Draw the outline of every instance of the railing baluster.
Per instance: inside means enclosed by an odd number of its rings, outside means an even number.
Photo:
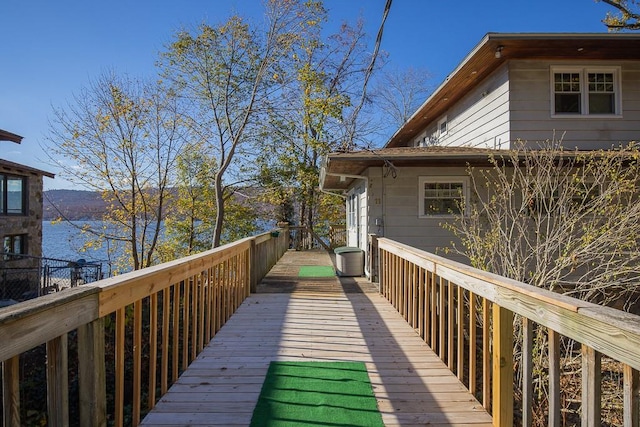
[[[523,388],[522,419],[523,427],[529,427],[533,425],[532,413],[533,399],[533,362],[532,358],[533,346],[533,338],[534,334],[533,327],[533,321],[524,317],[522,319],[523,340],[522,349],[522,370]]]
[[[60,426],[60,427],[69,425],[68,374],[68,341],[67,334],[65,334],[46,342],[47,384],[47,389],[48,425],[53,427]]]
[[[179,367],[179,340],[180,318],[180,306],[181,294],[184,281],[173,284],[173,298],[172,321],[172,372],[171,379],[172,383],[176,381],[178,377]]]
[[[431,317],[430,324],[431,328],[429,345],[435,352],[435,348],[437,341],[437,309],[438,299],[437,295],[438,287],[436,284],[436,276],[435,271],[430,273],[431,280],[430,278],[431,304],[430,302]]]
[[[155,406],[156,398],[157,366],[158,333],[158,293],[154,293],[150,296],[149,319],[149,379],[148,402],[148,406],[149,410]]]
[[[469,292],[469,357],[468,361],[469,369],[469,391],[475,396],[477,388],[477,381],[476,377],[477,373],[477,327],[476,318],[477,314],[476,305],[476,298],[473,292]]]
[[[549,385],[549,396],[548,425],[551,427],[557,427],[561,425],[560,388],[560,343],[559,334],[552,329],[548,329]]]
[[[424,268],[416,267],[417,273],[417,291],[418,295],[417,308],[417,319],[419,334],[422,339],[426,341],[425,322],[426,303],[425,305],[426,292],[425,273]]]
[[[124,387],[125,365],[124,361],[125,325],[125,312],[126,307],[116,310],[116,328],[115,351],[115,426],[122,426],[124,421]]]
[[[199,288],[199,301],[198,318],[199,322],[198,343],[198,354],[203,350],[205,343],[205,275],[203,271],[197,275],[197,281]]]
[[[186,370],[189,362],[189,345],[190,323],[189,319],[190,305],[190,285],[191,281],[188,277],[183,283],[183,291],[182,314],[182,362],[182,371]]]
[[[582,362],[582,374],[581,378],[582,384],[582,410],[581,417],[582,427],[597,427],[601,425],[601,357],[600,353],[589,347],[583,344],[581,348]]]
[[[229,264],[229,260],[225,260],[223,265],[224,273],[223,289],[224,297],[224,309],[223,326],[229,318],[230,314],[230,301],[231,296],[228,284],[230,283],[231,277],[231,273]]]
[[[438,354],[443,362],[445,360],[446,355],[445,344],[445,340],[446,336],[445,331],[445,279],[439,276],[439,308],[438,312],[439,318],[438,339],[439,337]]]
[[[623,371],[624,384],[623,389],[624,394],[623,398],[624,402],[624,427],[638,427],[640,424],[640,373],[628,365],[624,364]]]
[[[414,287],[415,283],[413,273],[413,264],[408,262],[409,261],[404,261],[404,278],[403,282],[406,283],[405,300],[405,319],[409,325],[413,326],[413,307]]]
[[[456,318],[457,324],[457,377],[462,382],[464,378],[464,301],[463,288],[459,285],[457,288],[457,314]]]
[[[190,281],[191,307],[191,352],[188,361],[187,366],[195,359],[197,354],[198,336],[198,319],[199,315],[198,310],[198,274],[191,276]]]
[[[455,322],[454,324],[455,318],[454,283],[447,281],[447,327],[446,331],[447,341],[447,367],[454,373],[455,361],[454,356]]]
[[[491,381],[491,360],[490,356],[491,352],[490,345],[490,303],[486,298],[482,298],[482,314],[483,318],[482,333],[482,348],[483,354],[482,358],[483,362],[482,375],[483,390],[482,397],[482,404],[485,409],[490,410],[492,406],[491,403],[491,389],[490,385]]]
[[[103,427],[107,426],[106,401],[105,343],[105,318],[99,318],[78,328],[78,362],[80,413],[80,426],[88,426]]]
[[[212,273],[214,268],[207,268],[206,293],[206,317],[205,321],[206,337],[206,341],[208,342],[212,339],[214,334],[212,330],[213,318],[213,293],[212,291],[213,285],[212,281],[213,277]]]
[[[133,384],[132,423],[134,427],[139,424],[141,412],[141,368],[142,346],[142,300],[138,300],[134,302],[133,343]]]
[[[169,356],[169,338],[170,304],[171,287],[168,287],[163,290],[162,328],[162,344],[161,367],[161,395],[164,395],[168,389],[168,378]],[[175,289],[175,283],[172,287]]]
[[[493,367],[492,371],[493,387],[493,420],[495,426],[509,426],[513,425],[513,381],[514,376],[513,369],[513,313],[509,310],[493,304]]]
[[[223,291],[222,287],[223,279],[223,264],[216,264],[216,279],[215,283],[216,291],[216,306],[215,311],[216,327],[215,329],[218,333],[223,323]]]
[[[19,355],[3,361],[2,364],[3,393],[3,423],[4,427],[20,427],[21,423],[20,418],[20,398],[19,375]]]

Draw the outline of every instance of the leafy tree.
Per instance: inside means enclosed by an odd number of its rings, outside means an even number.
[[[167,204],[174,178],[175,162],[183,142],[183,129],[178,115],[175,96],[157,83],[152,84],[107,72],[82,90],[65,109],[55,109],[48,140],[52,158],[64,159],[70,163],[62,166],[62,174],[72,182],[101,193],[108,206],[100,228],[89,223],[82,226],[84,231],[95,237],[88,245],[106,241],[115,252],[125,252],[125,265],[137,269],[153,265]]]
[[[236,15],[220,26],[201,25],[195,32],[181,31],[162,55],[160,63],[164,77],[173,84],[173,88],[181,97],[185,106],[185,116],[192,133],[211,147],[217,160],[217,166],[213,174],[213,186],[215,197],[215,216],[212,246],[220,245],[226,218],[225,188],[233,178],[251,159],[246,146],[255,139],[254,130],[269,94],[279,85],[278,78],[279,64],[290,52],[290,48],[305,17],[298,1],[289,0],[272,0],[267,3],[267,25],[263,32],[253,28]]]
[[[613,7],[618,11],[614,14],[608,13],[603,21],[604,23],[610,31],[633,30],[640,30],[640,2],[636,0],[600,0],[603,2]]]
[[[210,212],[215,209],[215,202],[213,184],[213,173],[217,166],[216,160],[208,153],[204,143],[188,143],[177,160],[177,172],[175,192],[175,198],[172,210],[165,220],[166,233],[161,246],[161,256],[164,261],[172,260],[206,250],[211,246],[211,235],[212,225]]]
[[[159,249],[161,260],[168,261],[207,250],[211,247],[211,237],[214,226],[212,213],[216,208],[213,178],[217,165],[216,159],[212,156],[205,143],[187,143],[177,161],[177,170],[176,185],[173,190],[174,198],[171,209],[164,222],[165,232]],[[250,202],[252,197],[225,187],[226,220],[227,226],[220,243],[227,243],[259,232],[258,221],[262,210],[254,204],[245,202],[248,198]]]
[[[308,19],[294,47],[295,51],[290,62],[284,64],[279,77],[284,82],[277,98],[270,104],[268,124],[263,129],[263,143],[270,147],[259,156],[260,178],[267,191],[266,196],[271,202],[284,208],[295,206],[295,213],[287,217],[312,229],[334,221],[341,216],[341,209],[324,209],[328,206],[342,206],[343,202],[337,197],[318,192],[320,161],[324,155],[341,147],[350,136],[350,126],[355,120],[351,113],[354,109],[353,101],[362,91],[366,65],[370,58],[366,51],[365,36],[361,21],[354,28],[344,23],[339,32],[329,37],[323,35],[323,25],[327,20],[327,13],[320,2],[308,2],[309,11],[314,18]]]

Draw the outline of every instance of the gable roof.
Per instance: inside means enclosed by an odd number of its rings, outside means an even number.
[[[356,177],[360,175],[369,167],[380,167],[386,165],[392,167],[421,166],[458,166],[465,167],[469,165],[490,165],[489,159],[491,154],[505,154],[504,150],[495,150],[483,148],[431,146],[427,147],[404,147],[386,148],[375,150],[366,150],[354,152],[331,153],[325,157],[320,173],[320,185],[323,190],[334,191],[347,190]]]
[[[405,145],[422,131],[431,122],[442,116],[452,105],[458,101],[472,88],[481,82],[500,66],[511,59],[556,60],[640,60],[640,33],[542,33],[488,33],[480,42],[462,61],[433,93],[388,141],[385,147],[399,147]]]

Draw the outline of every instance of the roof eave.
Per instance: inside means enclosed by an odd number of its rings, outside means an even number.
[[[0,141],[7,141],[16,143],[20,144],[23,138],[22,136],[13,133],[0,129]]]
[[[509,51],[504,53],[494,59],[493,54],[497,48],[505,44],[522,42],[540,46],[542,42],[554,40],[561,44],[573,41],[577,42],[586,41],[622,41],[636,45],[640,45],[640,34],[629,33],[488,33],[482,39],[464,58],[416,111],[391,137],[384,147],[397,147],[402,146],[421,132],[425,126],[436,120],[464,95],[462,91],[455,92],[455,96],[447,97],[445,91],[458,85],[462,85],[467,91],[478,84],[499,67],[511,59],[526,59],[527,50],[513,56]],[[481,58],[490,54],[492,59],[483,63],[480,70],[471,69],[470,62],[474,69]],[[630,52],[634,59],[640,59],[640,48],[636,53]],[[463,73],[467,67],[468,71],[476,75],[471,78]],[[549,57],[555,57],[556,52],[549,50]],[[541,57],[537,55],[530,58]]]

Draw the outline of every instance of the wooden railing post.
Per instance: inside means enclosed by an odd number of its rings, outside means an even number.
[[[66,333],[46,343],[47,363],[47,391],[48,425],[53,427],[56,426],[64,427],[69,425],[68,374],[68,339]]]
[[[257,293],[258,273],[258,259],[257,255],[256,242],[253,238],[250,243],[249,256],[248,266],[249,270],[249,281],[250,293]]]
[[[78,328],[78,358],[79,380],[80,412],[80,426],[106,426],[106,391],[105,358],[105,329],[104,318],[100,318]]]
[[[513,369],[513,313],[509,310],[494,304],[493,309],[493,367],[492,371],[493,377],[493,403],[492,407],[493,425],[497,427],[513,425],[513,382],[514,378]]]
[[[601,354],[594,349],[583,344],[581,349],[582,357],[582,400],[581,427],[596,427],[601,425]]]
[[[638,426],[640,423],[640,373],[630,366],[625,364],[623,367],[623,372],[624,384],[623,388],[624,410],[624,426],[627,427]]]
[[[21,425],[20,420],[20,398],[19,375],[19,355],[6,360],[2,362],[3,395],[3,427],[18,427]]]
[[[375,234],[369,234],[369,248],[368,252],[369,262],[368,262],[370,273],[369,281],[376,284],[379,280],[379,259],[378,240],[378,236]]]

